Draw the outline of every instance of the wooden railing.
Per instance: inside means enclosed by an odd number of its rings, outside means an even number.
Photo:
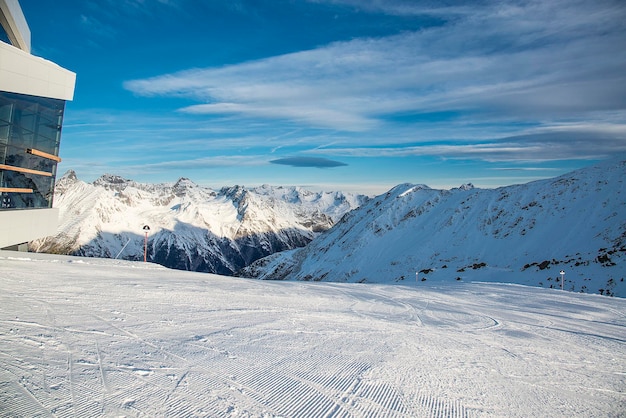
[[[27,188],[16,188],[4,187],[0,187],[0,192],[4,192],[23,193],[33,193],[33,189]]]
[[[47,176],[51,177],[53,173],[37,170],[20,167],[12,166],[4,164],[0,164],[0,169],[25,173]]]
[[[53,174],[49,172],[4,164],[0,164],[0,170],[4,170],[13,171],[44,176],[51,177]],[[59,162],[61,161],[61,158],[52,154],[32,148],[26,149],[26,153]],[[27,188],[4,187],[0,187],[0,193],[4,192],[11,193],[34,193],[33,189]]]
[[[27,153],[45,158],[53,160],[57,162],[61,162],[61,158],[55,155],[31,148],[27,148],[26,151]]]

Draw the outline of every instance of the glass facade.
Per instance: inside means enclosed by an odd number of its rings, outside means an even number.
[[[52,207],[53,194],[59,150],[62,121],[65,105],[64,100],[31,96],[0,91],[0,210],[39,208],[47,208]]]

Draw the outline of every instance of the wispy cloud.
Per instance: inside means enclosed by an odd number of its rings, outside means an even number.
[[[335,134],[316,136],[307,153],[333,156],[432,155],[444,158],[469,158],[487,161],[519,161],[602,158],[626,149],[626,55],[623,51],[626,46],[626,8],[613,1],[574,1],[486,2],[470,7],[459,4],[431,9],[424,1],[328,1],[357,6],[367,11],[403,15],[434,15],[447,17],[444,23],[420,31],[379,38],[358,39],[335,43],[315,49],[217,68],[195,69],[125,83],[126,88],[138,95],[184,97],[195,100],[199,103],[179,109],[184,114],[210,117],[225,115],[252,119],[288,121],[294,126],[334,130]],[[444,122],[427,120],[431,112],[454,112],[460,116]],[[294,138],[286,137],[274,147],[278,149]],[[586,120],[585,124],[573,124],[571,120]],[[394,122],[398,115],[404,118],[403,123]]]
[[[626,9],[620,0],[495,0],[435,2],[428,0],[308,0],[278,2],[159,0],[88,0],[71,9],[73,27],[68,32],[83,36],[81,49],[103,54],[75,67],[78,75],[76,100],[68,105],[63,128],[62,163],[94,174],[111,171],[134,179],[149,172],[153,177],[184,175],[225,179],[271,181],[289,173],[289,181],[336,183],[336,170],[291,170],[284,167],[316,167],[348,163],[342,183],[379,182],[384,187],[406,181],[426,181],[423,176],[449,176],[451,184],[460,185],[449,166],[501,167],[502,179],[509,168],[539,175],[549,166],[574,166],[574,160],[599,159],[626,152]],[[153,77],[124,81],[125,91],[115,91],[123,74],[145,75],[152,71]],[[341,31],[319,29],[336,15]],[[166,30],[165,16],[176,31],[160,37],[153,28]],[[248,24],[260,37],[237,36]],[[423,165],[434,161],[447,169],[438,172]],[[471,168],[471,174],[488,176],[496,172]]]
[[[376,39],[361,39],[333,44],[317,49],[219,68],[196,69],[125,83],[126,88],[140,95],[165,95],[189,97],[205,103],[181,109],[186,112],[213,114],[235,113],[252,116],[294,120],[313,125],[346,130],[365,130],[375,128],[383,115],[396,112],[423,112],[438,109],[468,110],[493,113],[515,117],[549,115],[556,117],[574,112],[620,109],[626,108],[626,76],[622,70],[626,63],[623,52],[626,31],[622,24],[626,14],[616,3],[528,2],[522,6],[512,3],[488,3],[489,7],[479,6],[445,25],[416,32]],[[409,3],[395,2],[396,7],[409,7]],[[371,7],[383,7],[381,2],[369,2]]]
[[[270,160],[270,163],[275,164],[292,166],[293,167],[303,167],[326,168],[330,168],[334,167],[347,166],[347,164],[337,161],[331,160],[326,158],[314,157],[288,157],[272,160]]]
[[[316,154],[352,157],[382,157],[433,156],[450,159],[471,159],[492,162],[515,161],[526,161],[591,160],[605,159],[620,153],[626,154],[626,142],[623,137],[609,138],[593,133],[577,134],[573,132],[563,133],[560,132],[517,136],[488,141],[466,143],[460,142],[409,145],[405,144],[393,146],[364,146],[319,148],[311,151]]]
[[[232,168],[238,169],[256,167],[268,164],[266,155],[247,155],[243,156],[223,155],[216,155],[207,157],[191,158],[174,158],[167,161],[160,161],[154,162],[137,160],[121,161],[114,159],[109,159],[105,162],[86,161],[80,158],[73,158],[65,159],[60,167],[60,173],[70,168],[78,172],[81,177],[91,181],[105,173],[112,173],[133,179],[157,178],[161,181],[172,181],[181,176],[181,173],[193,173],[196,178],[213,177],[205,173]]]
[[[88,32],[92,36],[98,38],[114,38],[117,34],[117,32],[113,26],[109,24],[104,23],[98,19],[92,16],[80,15],[80,24],[84,30]]]
[[[79,28],[83,30],[83,34],[86,38],[89,45],[100,48],[111,47],[111,41],[122,37],[128,23],[138,19],[154,18],[165,11],[171,13],[172,9],[180,11],[180,0],[100,0],[96,1],[85,1],[79,9],[83,11],[79,16]]]
[[[152,16],[158,10],[165,7],[169,10],[175,9],[179,9],[185,0],[99,0],[87,2],[87,6],[97,15],[104,16],[108,19],[117,19],[124,16],[141,17]]]

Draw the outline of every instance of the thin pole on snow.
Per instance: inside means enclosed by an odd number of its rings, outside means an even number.
[[[151,228],[147,225],[146,224],[143,228],[143,229],[145,233],[144,246],[144,262],[147,262],[147,251],[148,233],[150,229]]]
[[[560,271],[561,279],[561,290],[565,289],[564,288],[564,277],[565,273],[564,270],[562,270]]]

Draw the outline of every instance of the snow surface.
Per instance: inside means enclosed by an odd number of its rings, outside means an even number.
[[[398,285],[259,281],[166,269],[149,263],[1,251],[0,256],[0,416],[112,416],[397,417],[455,417],[624,416],[626,409],[626,300],[557,290],[491,283],[430,284],[417,282]]]

